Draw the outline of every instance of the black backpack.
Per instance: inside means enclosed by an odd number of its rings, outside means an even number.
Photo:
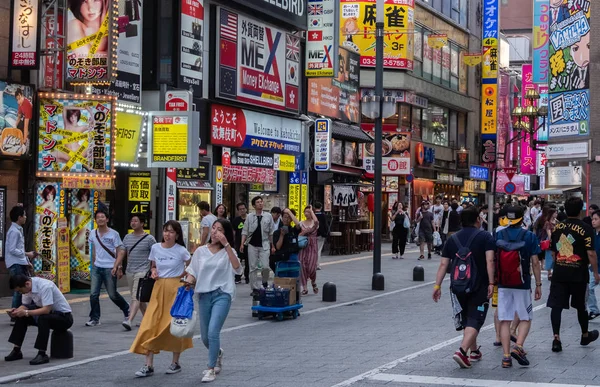
[[[478,277],[477,268],[470,248],[473,241],[482,231],[479,231],[472,234],[464,247],[459,241],[458,234],[454,234],[451,238],[457,247],[457,252],[452,259],[451,272],[451,291],[456,295],[466,295],[474,293],[478,288]]]

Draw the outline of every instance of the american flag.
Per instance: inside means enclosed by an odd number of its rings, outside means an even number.
[[[323,5],[321,4],[309,4],[308,7],[308,14],[311,16],[323,15]]]
[[[221,37],[227,38],[233,41],[237,41],[237,23],[238,21],[237,14],[228,11],[224,9],[221,9],[220,18],[220,31]]]
[[[286,38],[286,58],[293,61],[299,62],[300,58],[300,39],[287,33]]]

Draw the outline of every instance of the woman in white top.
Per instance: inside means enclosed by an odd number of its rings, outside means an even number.
[[[195,286],[195,292],[199,294],[199,312],[202,342],[209,351],[208,362],[208,369],[204,373],[202,382],[210,382],[215,380],[216,374],[220,373],[222,366],[223,351],[220,347],[220,332],[228,314],[232,300],[235,294],[234,274],[241,275],[243,271],[236,253],[232,245],[234,241],[234,235],[231,223],[225,219],[218,219],[212,224],[210,243],[200,247],[194,252],[191,263],[186,270],[188,274],[185,281],[191,286]]]
[[[145,365],[134,375],[138,377],[152,376],[154,372],[153,363],[154,354],[164,351],[173,352],[172,363],[166,372],[168,374],[173,374],[181,371],[179,360],[181,352],[193,347],[192,338],[180,338],[172,336],[170,332],[171,319],[170,312],[180,286],[180,278],[185,275],[185,268],[191,259],[189,253],[186,249],[180,224],[173,220],[169,220],[163,227],[163,241],[153,245],[148,259],[151,261],[151,269],[152,277],[155,281],[150,301],[135,340],[130,348],[130,352],[146,355]]]

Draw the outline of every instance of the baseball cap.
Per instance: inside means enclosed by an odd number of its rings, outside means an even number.
[[[505,208],[500,209],[499,214],[499,224],[502,226],[510,226],[518,224],[522,221],[524,215],[524,211],[522,207],[516,206],[503,207]]]

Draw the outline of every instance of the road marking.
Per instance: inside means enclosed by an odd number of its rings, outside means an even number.
[[[368,378],[370,380],[383,381],[397,383],[407,383],[424,384],[439,385],[462,386],[489,387],[500,387],[504,386],[511,387],[577,387],[581,386],[592,387],[600,387],[600,386],[586,385],[564,384],[533,382],[508,381],[498,380],[467,379],[463,378],[437,377],[428,376],[410,375],[384,374],[378,374]]]
[[[102,360],[109,359],[129,354],[129,350],[125,350],[109,354],[53,366],[6,376],[0,378],[0,384],[3,384],[33,377],[42,374],[61,370]],[[333,309],[353,304],[367,301],[408,291],[433,285],[436,281],[429,281],[421,284],[399,289],[392,291],[346,302],[327,306],[307,311],[303,311],[301,315],[307,315],[319,312],[327,311]],[[248,323],[224,329],[220,332],[225,333],[258,326],[269,323],[271,321],[256,321],[258,322]],[[199,339],[201,335],[196,335],[193,339]]]
[[[458,342],[462,340],[463,336],[461,335],[416,352],[397,359],[359,375],[341,382],[331,387],[345,387],[350,386],[355,383],[372,377],[378,374],[381,374],[401,364],[414,359],[422,355],[436,351]],[[495,328],[493,323],[482,328],[480,332],[486,331]],[[546,307],[545,303],[537,306],[533,310],[534,312]]]

